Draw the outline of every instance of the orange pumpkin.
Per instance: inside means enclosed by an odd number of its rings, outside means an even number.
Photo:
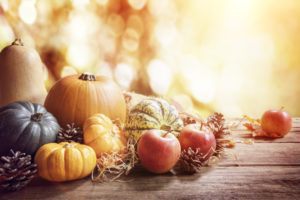
[[[109,118],[102,114],[95,114],[87,119],[84,124],[83,129],[84,143],[90,146],[95,150],[97,157],[101,157],[99,156],[103,153],[121,152],[126,146],[126,139],[123,132],[120,129],[117,125],[112,122]]]
[[[76,143],[71,143],[63,142],[58,144],[56,143],[49,143],[42,146],[37,152],[35,156],[35,162],[38,168],[38,172],[41,177],[50,181],[59,182],[68,181],[83,178],[90,174],[96,165],[96,155],[93,149],[89,146]]]
[[[49,112],[53,114],[57,119],[61,126],[65,127],[68,124],[73,123],[77,126],[82,126],[85,120],[92,115],[96,113],[102,113],[111,118],[111,119],[115,119],[119,118],[121,121],[125,121],[126,113],[126,106],[124,98],[120,89],[116,83],[108,77],[102,76],[95,76],[88,73],[84,73],[81,75],[73,75],[65,77],[60,80],[52,87],[47,96],[45,102],[45,106]]]

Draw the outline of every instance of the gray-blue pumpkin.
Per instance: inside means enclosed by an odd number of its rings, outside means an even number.
[[[4,155],[8,153],[10,149],[17,150],[24,152],[28,154],[33,154],[37,151],[39,147],[47,143],[55,142],[57,134],[60,128],[60,127],[55,117],[45,109],[42,105],[28,102],[14,102],[0,108],[0,155]]]

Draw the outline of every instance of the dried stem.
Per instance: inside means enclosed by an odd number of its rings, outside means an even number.
[[[24,45],[20,38],[16,38],[14,41],[13,43],[12,41],[12,45],[24,46]]]
[[[116,180],[122,176],[124,173],[124,175],[128,175],[133,168],[137,163],[138,161],[138,157],[136,151],[136,140],[132,137],[131,136],[128,140],[127,145],[123,152],[125,153],[116,152],[112,153],[103,153],[97,161],[97,165],[95,169],[92,173],[90,178],[94,181],[105,182],[110,182]]]

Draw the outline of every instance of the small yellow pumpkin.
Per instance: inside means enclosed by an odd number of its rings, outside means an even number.
[[[85,121],[83,128],[84,143],[90,146],[95,150],[97,157],[100,157],[102,153],[106,153],[121,152],[126,146],[126,139],[124,135],[124,134],[117,125],[112,122],[109,118],[102,114],[94,114]]]
[[[84,178],[92,172],[96,165],[96,155],[94,151],[91,147],[77,143],[71,143],[63,142],[58,144],[56,143],[49,143],[42,146],[37,152],[35,156],[35,163],[37,164],[39,176],[50,181],[59,182],[74,180]]]

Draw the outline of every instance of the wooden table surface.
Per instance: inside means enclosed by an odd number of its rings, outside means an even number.
[[[123,182],[118,182],[102,183],[92,182],[89,177],[76,181],[64,183],[51,183],[38,178],[23,190],[12,193],[4,193],[0,194],[0,199],[86,199],[116,199],[121,200],[132,199],[167,199],[171,200],[182,199],[192,200],[193,199],[300,199],[300,118],[294,118],[292,131],[283,138],[271,140],[255,139],[253,144],[246,144],[243,141],[249,137],[249,132],[244,129],[240,126],[233,131],[233,136],[237,144],[233,149],[228,149],[227,156],[221,160],[217,166],[203,168],[202,172],[192,175],[173,175],[169,173],[162,175],[154,175],[145,171],[141,168],[135,170],[130,175],[126,177],[127,181]],[[232,154],[237,156],[237,160],[230,156]]]

